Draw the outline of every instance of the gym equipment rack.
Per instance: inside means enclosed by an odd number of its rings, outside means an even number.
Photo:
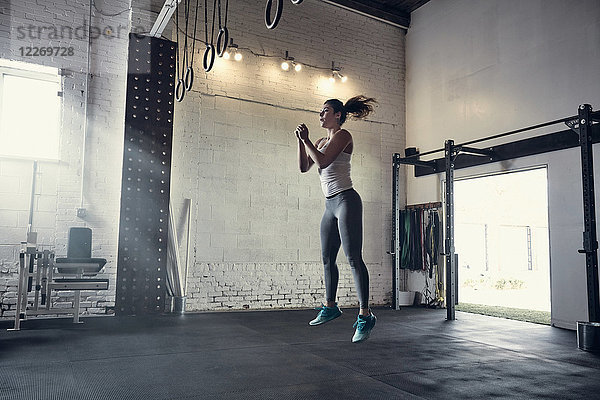
[[[399,229],[397,221],[399,213],[399,165],[414,165],[415,177],[445,172],[445,250],[443,254],[446,258],[446,303],[448,320],[455,320],[456,288],[456,261],[454,243],[454,170],[570,148],[580,147],[582,166],[584,216],[583,248],[578,252],[586,254],[586,267],[589,322],[578,322],[578,337],[579,347],[585,350],[600,351],[600,302],[598,272],[598,245],[596,229],[592,143],[600,143],[600,111],[592,111],[592,106],[588,104],[581,104],[576,115],[523,128],[457,144],[452,140],[446,140],[444,148],[421,153],[414,148],[406,148],[404,158],[398,153],[393,154],[393,187],[392,191],[394,259],[396,288],[399,274]],[[468,147],[474,144],[554,125],[564,123],[568,129],[494,146],[479,148]],[[444,157],[431,160],[424,160],[420,157],[444,152]]]

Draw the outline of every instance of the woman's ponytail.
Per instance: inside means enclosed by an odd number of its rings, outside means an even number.
[[[351,98],[345,103],[344,108],[346,112],[356,119],[362,119],[369,115],[374,110],[372,104],[377,102],[374,98],[369,98],[363,95],[359,95]]]
[[[331,99],[326,101],[325,104],[329,104],[334,110],[334,112],[341,112],[340,122],[340,126],[345,122],[348,114],[355,119],[363,119],[371,113],[373,112],[373,104],[377,101],[373,98],[369,98],[363,95],[359,95],[351,98],[344,104],[339,99]]]

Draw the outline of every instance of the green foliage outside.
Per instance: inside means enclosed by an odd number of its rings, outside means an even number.
[[[456,305],[456,310],[466,312],[491,316],[527,322],[549,325],[551,324],[551,316],[550,312],[531,310],[516,308],[483,305],[479,304],[460,303]]]
[[[488,276],[484,277],[481,277],[477,279],[465,279],[463,283],[463,287],[471,287],[477,289],[482,289],[485,287],[492,287],[498,290],[517,290],[525,288],[526,286],[524,281],[520,279],[512,278],[507,279],[503,278],[498,279],[494,281]]]

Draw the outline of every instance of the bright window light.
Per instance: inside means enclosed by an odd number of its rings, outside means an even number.
[[[60,99],[58,95],[60,86],[58,82],[4,73],[0,69],[0,87],[1,91],[0,116],[0,154],[4,155],[40,159],[59,159],[59,133]]]

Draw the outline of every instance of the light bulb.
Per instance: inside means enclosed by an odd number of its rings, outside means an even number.
[[[348,78],[346,76],[342,76],[341,79],[342,83],[345,83],[346,82]]]
[[[231,59],[230,58],[230,53],[226,51],[225,51],[223,55],[223,58],[227,60]]]
[[[237,61],[241,61],[242,59],[243,58],[241,53],[237,52],[236,53],[234,57],[235,60]]]
[[[329,78],[329,82],[331,83],[335,83],[335,79],[333,75],[330,77]]]
[[[297,72],[301,71],[302,67],[302,65],[300,64],[296,64],[294,68],[296,72]]]
[[[289,63],[286,61],[285,61],[281,63],[281,67],[284,71],[288,71],[289,69]]]

